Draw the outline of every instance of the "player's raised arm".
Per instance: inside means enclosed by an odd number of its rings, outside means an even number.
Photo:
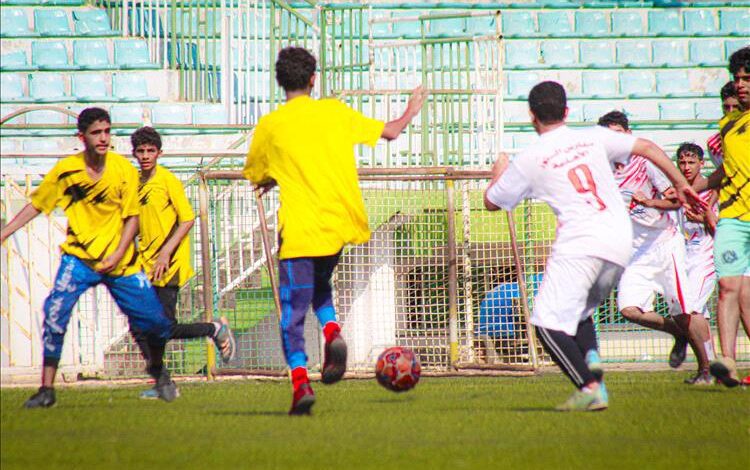
[[[381,136],[383,138],[390,141],[396,139],[411,121],[414,117],[418,115],[428,93],[421,85],[413,90],[408,102],[407,107],[402,116],[395,120],[390,121],[385,124]]]
[[[669,158],[660,147],[648,139],[638,138],[635,142],[631,153],[637,155],[641,155],[653,163],[672,183],[675,189],[677,198],[681,204],[691,206],[694,211],[701,212],[705,211],[705,204],[699,197],[695,190],[690,186],[685,178],[674,165]]]

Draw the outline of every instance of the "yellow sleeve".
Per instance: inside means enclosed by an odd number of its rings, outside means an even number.
[[[261,119],[255,129],[254,135],[248,153],[243,171],[243,176],[256,185],[264,182],[270,178],[268,171],[268,149],[269,133],[267,130],[266,121]]]
[[[32,206],[38,210],[48,215],[52,212],[61,198],[60,190],[58,182],[60,164],[58,163],[46,174],[41,183],[34,192],[30,195]]]
[[[382,134],[385,124],[383,121],[370,118],[342,103],[343,107],[346,111],[348,120],[353,144],[365,144],[372,147],[376,145]]]
[[[124,219],[133,216],[138,216],[140,210],[138,194],[139,183],[138,172],[126,159],[123,168],[122,203],[122,218]]]
[[[192,206],[187,198],[182,184],[179,179],[172,174],[170,174],[167,183],[167,189],[169,197],[177,213],[177,219],[180,223],[196,219]]]

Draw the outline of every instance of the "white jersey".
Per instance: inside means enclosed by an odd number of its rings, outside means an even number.
[[[687,253],[689,258],[693,255],[708,256],[713,256],[713,237],[706,229],[703,223],[691,221],[687,218],[682,207],[678,212],[679,221],[685,240]],[[701,200],[708,205],[713,191],[707,190],[699,194]],[[710,209],[716,214],[718,214],[718,204],[716,201]]]
[[[633,195],[637,192],[643,193],[647,198],[656,199],[672,185],[663,173],[644,157],[640,156],[634,156],[622,167],[616,168],[614,176],[633,223],[634,241],[634,248],[656,241],[663,240],[676,232],[675,222],[666,211],[646,207],[632,202]]]
[[[629,134],[618,133],[600,126],[582,129],[573,129],[562,126],[540,136],[537,142],[520,153],[512,160],[504,173],[487,192],[488,199],[497,206],[509,210],[526,198],[534,198],[546,202],[557,216],[557,237],[552,249],[552,255],[597,257],[625,267],[631,257],[632,245],[632,227],[613,176],[611,162],[626,162],[630,157],[636,138]]]

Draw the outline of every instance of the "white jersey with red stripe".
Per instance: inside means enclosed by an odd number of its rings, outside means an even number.
[[[626,165],[616,166],[614,176],[625,204],[629,209],[629,213],[633,226],[634,248],[660,241],[670,237],[676,233],[676,227],[675,222],[668,212],[653,208],[649,208],[633,202],[633,195],[637,192],[643,193],[647,198],[656,199],[672,185],[665,175],[650,162],[645,157],[634,155]]]
[[[682,208],[678,212],[680,227],[685,238],[687,275],[689,279],[691,290],[696,293],[698,304],[695,310],[709,317],[708,301],[715,287],[716,275],[713,254],[713,237],[706,229],[703,223],[691,221],[686,216]],[[699,194],[702,201],[709,205],[713,191],[707,190]],[[718,202],[715,201],[711,208],[714,214],[718,214]]]
[[[713,249],[713,236],[706,230],[705,223],[690,221],[682,208],[677,211],[680,225],[685,238],[686,248],[688,256],[695,255],[703,255],[710,254],[712,257]],[[709,205],[713,190],[706,190],[699,194],[701,200]],[[718,202],[714,202],[711,209],[715,214],[718,214]]]

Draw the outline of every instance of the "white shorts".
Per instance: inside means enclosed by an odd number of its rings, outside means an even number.
[[[533,325],[547,329],[562,331],[574,337],[580,323],[592,315],[597,307],[609,294],[623,271],[623,267],[596,257],[553,255],[548,259],[540,289],[534,301],[534,308],[530,321]]]
[[[713,250],[705,251],[688,252],[686,269],[689,282],[690,290],[695,293],[697,304],[696,303],[697,312],[702,313],[706,318],[710,318],[710,313],[708,307],[708,301],[715,289],[716,283],[716,275],[713,254]]]
[[[696,293],[692,288],[687,274],[686,259],[686,252],[683,238],[675,232],[675,235],[658,242],[647,244],[636,250],[633,257],[623,273],[618,286],[618,307],[620,311],[628,307],[637,307],[644,311],[654,311],[655,294],[659,293],[664,297],[669,307],[669,313],[674,316],[679,314],[696,312],[700,311]]]

